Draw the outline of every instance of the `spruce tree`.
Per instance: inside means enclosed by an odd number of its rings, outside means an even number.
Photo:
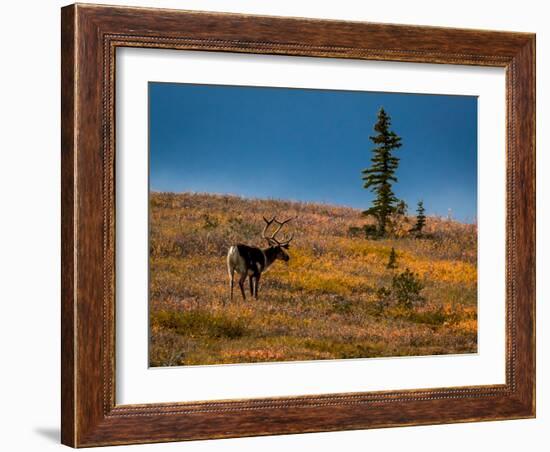
[[[417,205],[416,225],[412,228],[414,232],[421,233],[426,221],[425,213],[425,209],[423,205],[423,201],[419,201]]]
[[[404,200],[400,200],[397,204],[395,209],[395,213],[402,216],[405,216],[407,212],[408,206]]]
[[[392,190],[392,184],[398,180],[395,176],[395,172],[398,166],[399,159],[393,155],[393,151],[401,146],[401,138],[390,130],[391,123],[391,119],[384,109],[380,108],[374,129],[377,134],[368,138],[376,145],[372,150],[373,154],[370,167],[362,171],[364,183],[364,188],[369,189],[376,194],[372,207],[363,212],[366,215],[371,215],[376,219],[378,226],[378,235],[383,236],[386,232],[386,228],[389,216],[395,211],[398,200]]]
[[[387,268],[389,269],[393,269],[397,268],[396,253],[394,248],[392,247],[389,257],[389,260],[387,264]]]

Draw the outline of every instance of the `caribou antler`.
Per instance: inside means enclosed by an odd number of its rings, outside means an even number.
[[[289,238],[286,238],[282,241],[277,239],[276,236],[280,231],[283,226],[295,217],[291,217],[283,221],[278,221],[274,215],[269,221],[265,216],[263,218],[266,224],[262,233],[262,237],[267,240],[269,245],[288,246],[290,242],[293,238],[293,234],[291,234]],[[274,232],[270,236],[266,236],[268,228],[274,223],[278,225]]]

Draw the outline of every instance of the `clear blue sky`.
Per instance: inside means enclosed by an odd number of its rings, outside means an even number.
[[[395,154],[402,159],[397,171],[398,183],[393,186],[396,195],[408,203],[409,211],[413,211],[418,200],[423,199],[428,214],[447,215],[448,209],[452,209],[453,218],[471,223],[476,216],[477,202],[477,97],[467,96],[424,95],[347,91],[175,84],[150,82],[149,90],[150,189],[154,191],[230,193],[250,197],[311,201],[365,208],[369,207],[374,194],[362,188],[361,170],[370,165],[373,128],[379,108],[383,106],[392,119],[392,129],[401,136],[403,145]]]

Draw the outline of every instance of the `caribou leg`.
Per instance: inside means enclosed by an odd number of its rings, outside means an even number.
[[[234,269],[230,269],[229,271],[230,285],[230,299],[232,302],[233,298],[234,278],[234,274],[235,270]]]
[[[261,274],[257,274],[259,275],[256,275],[255,279],[254,292],[254,296],[257,301],[258,297],[258,290],[260,278]]]
[[[250,274],[249,279],[250,293],[251,297],[254,296],[254,276]]]
[[[240,278],[238,282],[241,292],[244,301],[246,299],[244,287],[244,282],[247,276],[245,272],[244,274],[240,276]]]

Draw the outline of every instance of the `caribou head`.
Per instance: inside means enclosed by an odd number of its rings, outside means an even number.
[[[289,218],[281,222],[274,217],[269,220],[264,217],[263,219],[266,224],[262,233],[262,237],[267,241],[269,248],[265,250],[275,255],[275,260],[278,259],[288,262],[290,258],[288,254],[285,250],[289,250],[289,245],[293,238],[293,233],[290,237],[280,240],[276,238],[277,235],[285,224],[292,220],[294,218]],[[269,227],[275,222],[276,227],[269,236],[267,235]]]

